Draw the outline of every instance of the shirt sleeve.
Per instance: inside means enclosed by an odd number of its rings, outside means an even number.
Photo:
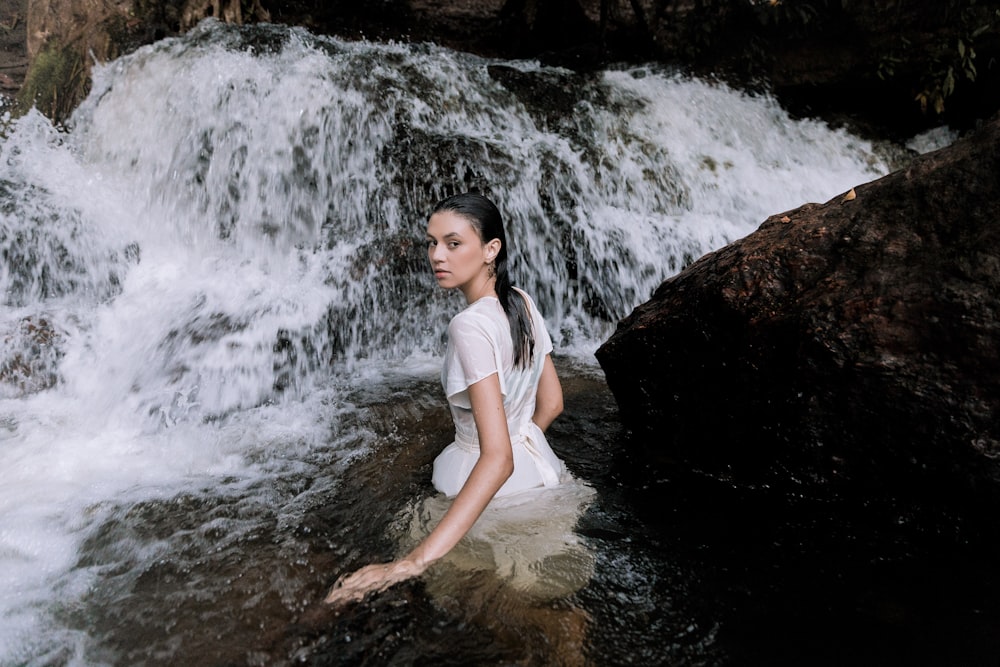
[[[451,320],[448,329],[449,344],[445,368],[445,390],[449,401],[456,406],[467,409],[472,409],[468,394],[468,387],[494,373],[498,374],[502,394],[506,396],[505,378],[503,373],[501,352],[496,337],[495,326],[489,319],[471,311],[464,311]]]

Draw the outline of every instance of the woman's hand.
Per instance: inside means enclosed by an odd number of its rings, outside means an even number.
[[[328,604],[341,604],[345,602],[362,600],[366,593],[385,590],[396,583],[418,576],[423,573],[426,567],[410,559],[404,559],[384,564],[375,564],[364,567],[351,574],[340,577],[328,593],[324,601]]]

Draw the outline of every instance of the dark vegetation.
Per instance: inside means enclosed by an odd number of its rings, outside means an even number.
[[[695,9],[667,29],[668,58],[687,63],[701,73],[713,72],[749,86],[757,83],[774,91],[793,112],[858,121],[886,134],[907,136],[927,126],[945,123],[966,131],[1000,109],[1000,3],[971,0],[927,0],[912,2],[864,0],[771,0],[743,1],[706,0],[694,2]]]
[[[704,76],[715,76],[743,89],[773,91],[793,112],[843,123],[884,136],[908,136],[926,127],[948,124],[965,131],[1000,109],[1000,3],[969,0],[876,1],[872,0],[657,0],[653,2],[601,0],[596,44],[584,30],[558,30],[567,16],[575,26],[579,12],[566,8],[545,27],[541,10],[531,15],[527,5],[584,6],[572,0],[537,1],[507,0],[503,9],[520,17],[532,15],[536,20],[521,32],[535,38],[517,41],[524,55],[548,55],[565,66],[583,60],[591,48],[598,62],[656,60]],[[562,34],[561,43],[550,38]]]
[[[772,91],[793,114],[818,117],[872,136],[903,139],[927,128],[947,124],[959,130],[972,129],[1000,109],[1000,2],[976,0],[594,0],[371,0],[362,3],[338,0],[135,0],[128,15],[97,17],[92,30],[106,33],[109,59],[143,44],[183,32],[205,16],[240,22],[269,22],[303,26],[317,33],[378,40],[427,41],[488,56],[508,58],[536,58],[545,63],[586,70],[621,63],[659,62],[701,76],[712,76],[749,91]],[[22,108],[33,104],[58,121],[64,119],[87,90],[86,77],[90,59],[83,47],[52,39],[34,60],[19,95]]]

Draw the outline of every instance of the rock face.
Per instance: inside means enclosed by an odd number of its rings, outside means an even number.
[[[28,58],[26,48],[26,30],[24,18],[27,12],[27,0],[11,0],[0,3],[0,95],[14,95],[23,82],[28,64]]]
[[[654,296],[625,319],[596,354],[640,453],[653,463],[675,462],[736,483],[778,485],[836,493],[885,494],[922,503],[994,503],[1000,496],[1000,119],[995,118],[978,133],[940,151],[920,157],[908,167],[825,202],[769,217],[755,233],[703,258],[660,286]]]
[[[605,68],[609,63],[658,61],[712,78],[722,77],[736,87],[758,88],[762,80],[794,114],[822,118],[878,138],[907,139],[920,131],[943,124],[965,129],[1000,109],[1000,29],[1000,16],[986,3],[925,1],[899,4],[857,0],[826,3],[734,2],[727,0],[662,2],[658,0],[387,0],[360,3],[341,0],[3,0],[0,19],[0,95],[18,94],[22,106],[34,105],[55,120],[64,120],[88,90],[91,62],[105,62],[144,44],[184,32],[208,16],[232,23],[270,22],[304,27],[316,33],[377,40],[426,41],[491,57],[531,59],[580,71]],[[932,108],[928,113],[915,100],[915,94]]]

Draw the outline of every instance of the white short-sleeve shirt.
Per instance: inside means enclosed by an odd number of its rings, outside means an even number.
[[[497,372],[515,461],[514,473],[497,494],[501,496],[536,487],[557,485],[565,472],[565,467],[552,451],[539,428],[532,421],[538,384],[546,356],[552,352],[552,343],[543,319],[532,300],[523,291],[514,289],[510,298],[523,298],[528,306],[534,341],[532,363],[525,367],[515,367],[513,346],[508,319],[496,297],[484,297],[471,304],[452,319],[448,328],[448,344],[442,371],[442,381],[455,425],[455,440],[435,459],[433,481],[436,488],[451,497],[458,493],[479,457],[479,439],[471,409],[468,388],[473,384]]]

